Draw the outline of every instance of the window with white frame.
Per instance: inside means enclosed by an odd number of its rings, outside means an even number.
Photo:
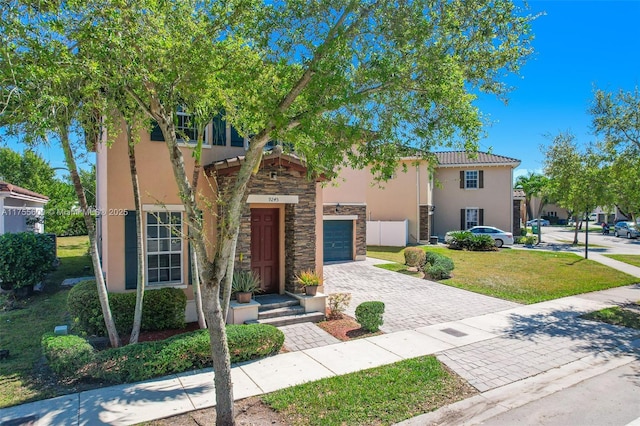
[[[183,254],[182,231],[182,212],[157,211],[157,212],[146,212],[146,236],[147,258],[147,281],[149,285],[160,284],[182,283],[182,262]]]
[[[477,170],[470,170],[466,171],[465,172],[465,189],[476,189],[479,187],[479,183],[478,172]]]
[[[465,229],[468,229],[472,227],[480,225],[479,224],[479,212],[477,208],[467,208],[466,211],[465,225],[466,225]]]
[[[178,141],[184,143],[195,144],[197,140],[197,130],[195,124],[192,119],[191,115],[183,111],[182,108],[178,108],[176,115],[176,124],[175,128]],[[203,145],[209,145],[208,132],[207,126],[204,127]]]

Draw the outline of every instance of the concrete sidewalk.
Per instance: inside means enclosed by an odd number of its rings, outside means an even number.
[[[522,396],[538,397],[587,376],[636,360],[640,344],[638,331],[577,319],[581,313],[640,299],[640,286],[635,285],[514,308],[464,319],[278,355],[233,367],[234,395],[238,399],[270,392],[305,382],[393,363],[404,359],[433,354],[483,393],[475,397],[407,422],[421,425],[451,417],[451,410],[471,416],[480,412],[485,416],[521,403],[524,399],[513,400],[512,392]],[[59,425],[129,425],[182,413],[215,405],[212,370],[199,370],[139,383],[102,388],[0,410],[0,425],[10,424]]]

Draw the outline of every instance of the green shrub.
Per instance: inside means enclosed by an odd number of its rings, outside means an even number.
[[[95,353],[93,347],[84,339],[78,336],[72,335],[55,335],[52,333],[48,333],[42,336],[42,349],[51,369],[57,374],[66,378],[79,378],[79,372],[84,370],[84,368],[95,360]]]
[[[425,254],[424,250],[418,247],[407,247],[404,251],[405,264],[410,267],[420,267],[424,264],[425,260]]]
[[[174,288],[164,288],[152,290],[146,290],[144,296],[141,330],[158,330],[184,328],[185,321],[186,296],[182,290]],[[68,309],[78,329],[89,335],[106,335],[106,330],[99,300],[95,281],[85,281],[74,286],[69,293],[67,303]],[[123,334],[130,333],[132,328],[136,295],[133,291],[129,293],[109,293],[109,299],[110,305],[118,332]]]
[[[97,292],[96,283],[93,279],[76,284],[69,292],[67,299],[67,308],[74,322],[76,328],[89,335],[105,335],[105,327]]]
[[[439,280],[449,278],[454,267],[453,260],[446,256],[437,253],[429,252],[426,259],[425,270],[425,278],[428,277],[432,279]]]
[[[537,236],[533,235],[528,235],[530,236],[519,236],[515,238],[514,243],[516,244],[533,245],[537,243]]]
[[[468,250],[475,251],[489,251],[495,249],[495,242],[493,238],[488,235],[472,235],[469,242]]]
[[[345,310],[349,305],[351,301],[351,293],[333,293],[328,295],[327,300],[327,305],[329,309],[329,313],[328,317],[331,319],[341,319]]]
[[[373,332],[376,332],[383,323],[383,315],[385,307],[384,303],[379,301],[367,301],[369,302],[364,302],[357,306],[355,313],[357,322],[361,325],[363,329]]]
[[[495,250],[495,242],[489,235],[476,235],[468,231],[459,231],[450,233],[449,248],[458,250],[481,251],[486,251]]]
[[[210,340],[208,330],[198,330],[192,332],[181,334],[163,341],[153,342],[144,342],[104,351],[98,354],[96,367],[92,372],[92,378],[117,383],[140,381],[156,377],[212,366],[211,357]],[[265,357],[279,352],[284,342],[284,335],[278,328],[264,324],[252,324],[250,325],[228,325],[226,329],[231,361],[233,363]]]
[[[284,343],[284,334],[278,328],[264,324],[249,324],[247,325],[227,325],[226,329],[231,361],[233,363],[264,357],[278,353]]]
[[[30,232],[6,233],[0,236],[0,279],[2,283],[2,288],[6,290],[12,290],[35,285],[43,279],[46,273],[52,270],[55,259],[55,242],[49,235]]]

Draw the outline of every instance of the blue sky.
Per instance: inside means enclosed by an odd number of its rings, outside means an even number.
[[[515,174],[526,174],[530,171],[541,172],[545,158],[540,146],[548,146],[551,141],[546,136],[568,131],[576,135],[578,143],[585,145],[595,140],[591,130],[591,119],[587,111],[593,96],[594,88],[610,91],[631,90],[640,84],[640,1],[533,1],[528,4],[532,13],[545,12],[532,25],[535,38],[533,45],[535,52],[522,69],[519,76],[507,79],[516,88],[509,96],[508,106],[491,97],[481,98],[477,104],[484,114],[488,114],[492,125],[486,128],[487,137],[480,142],[480,150],[485,151],[491,147],[493,153],[518,158],[522,162]]]
[[[506,82],[515,87],[506,105],[493,97],[485,96],[477,100],[477,105],[492,124],[486,128],[487,137],[480,142],[480,150],[520,159],[522,164],[516,171],[516,176],[531,171],[541,172],[544,165],[544,156],[540,147],[551,143],[547,136],[569,131],[576,135],[578,143],[587,144],[595,139],[590,130],[590,117],[587,111],[595,87],[613,92],[619,89],[631,90],[640,83],[640,1],[591,1],[556,0],[552,1],[533,1],[529,2],[530,14],[545,13],[531,24],[535,35],[533,43],[535,52],[518,75],[510,77]],[[40,153],[54,167],[64,167],[63,155],[55,145],[39,148]],[[12,148],[22,152],[23,146],[10,143]]]

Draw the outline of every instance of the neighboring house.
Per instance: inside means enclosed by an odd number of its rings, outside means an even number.
[[[44,233],[44,206],[49,201],[48,197],[18,186],[0,180],[0,235],[7,233],[13,233],[31,231],[38,233]]]
[[[540,211],[539,217],[547,219],[553,224],[557,224],[559,220],[560,221],[566,223],[570,217],[569,211],[567,209],[560,206],[554,203],[545,203],[540,210],[541,197],[536,196],[532,196],[531,201],[531,210],[534,217],[529,219],[533,219],[537,218],[538,211]]]
[[[391,180],[376,185],[369,170],[343,169],[330,186],[324,187],[324,260],[356,260],[366,257],[366,236],[370,227],[386,226],[388,222],[406,222],[407,243],[429,242],[432,235],[443,239],[447,231],[465,229],[477,225],[491,225],[511,232],[519,221],[519,215],[514,216],[513,171],[520,163],[517,159],[480,152],[473,156],[463,152],[436,152],[435,156],[438,162],[431,173],[427,160],[408,157],[401,160],[395,175]],[[408,168],[403,173],[403,164]],[[391,232],[396,234],[401,227]]]
[[[253,270],[259,273],[263,293],[282,293],[293,288],[296,273],[310,268],[322,275],[322,191],[317,180],[309,180],[304,162],[295,156],[266,151],[257,173],[250,181],[236,249],[236,269]],[[162,134],[157,127],[150,134],[143,132],[135,149],[144,217],[144,232],[147,267],[147,288],[176,287],[184,289],[188,299],[187,320],[194,321],[195,316],[189,257],[189,244],[184,235],[187,231],[184,212]],[[121,134],[109,149],[102,144],[97,147],[97,209],[101,214],[98,219],[99,246],[108,289],[114,293],[136,289],[136,224],[133,195],[125,135]],[[243,160],[248,141],[218,118],[207,126],[202,156],[203,169],[200,174],[197,200],[203,212],[206,236],[211,251],[215,248],[217,212],[224,207],[217,202],[217,191],[225,191],[233,181]],[[187,176],[192,177],[195,162],[188,148],[194,141],[181,141]],[[194,135],[193,129],[183,126],[179,130],[188,135]]]

